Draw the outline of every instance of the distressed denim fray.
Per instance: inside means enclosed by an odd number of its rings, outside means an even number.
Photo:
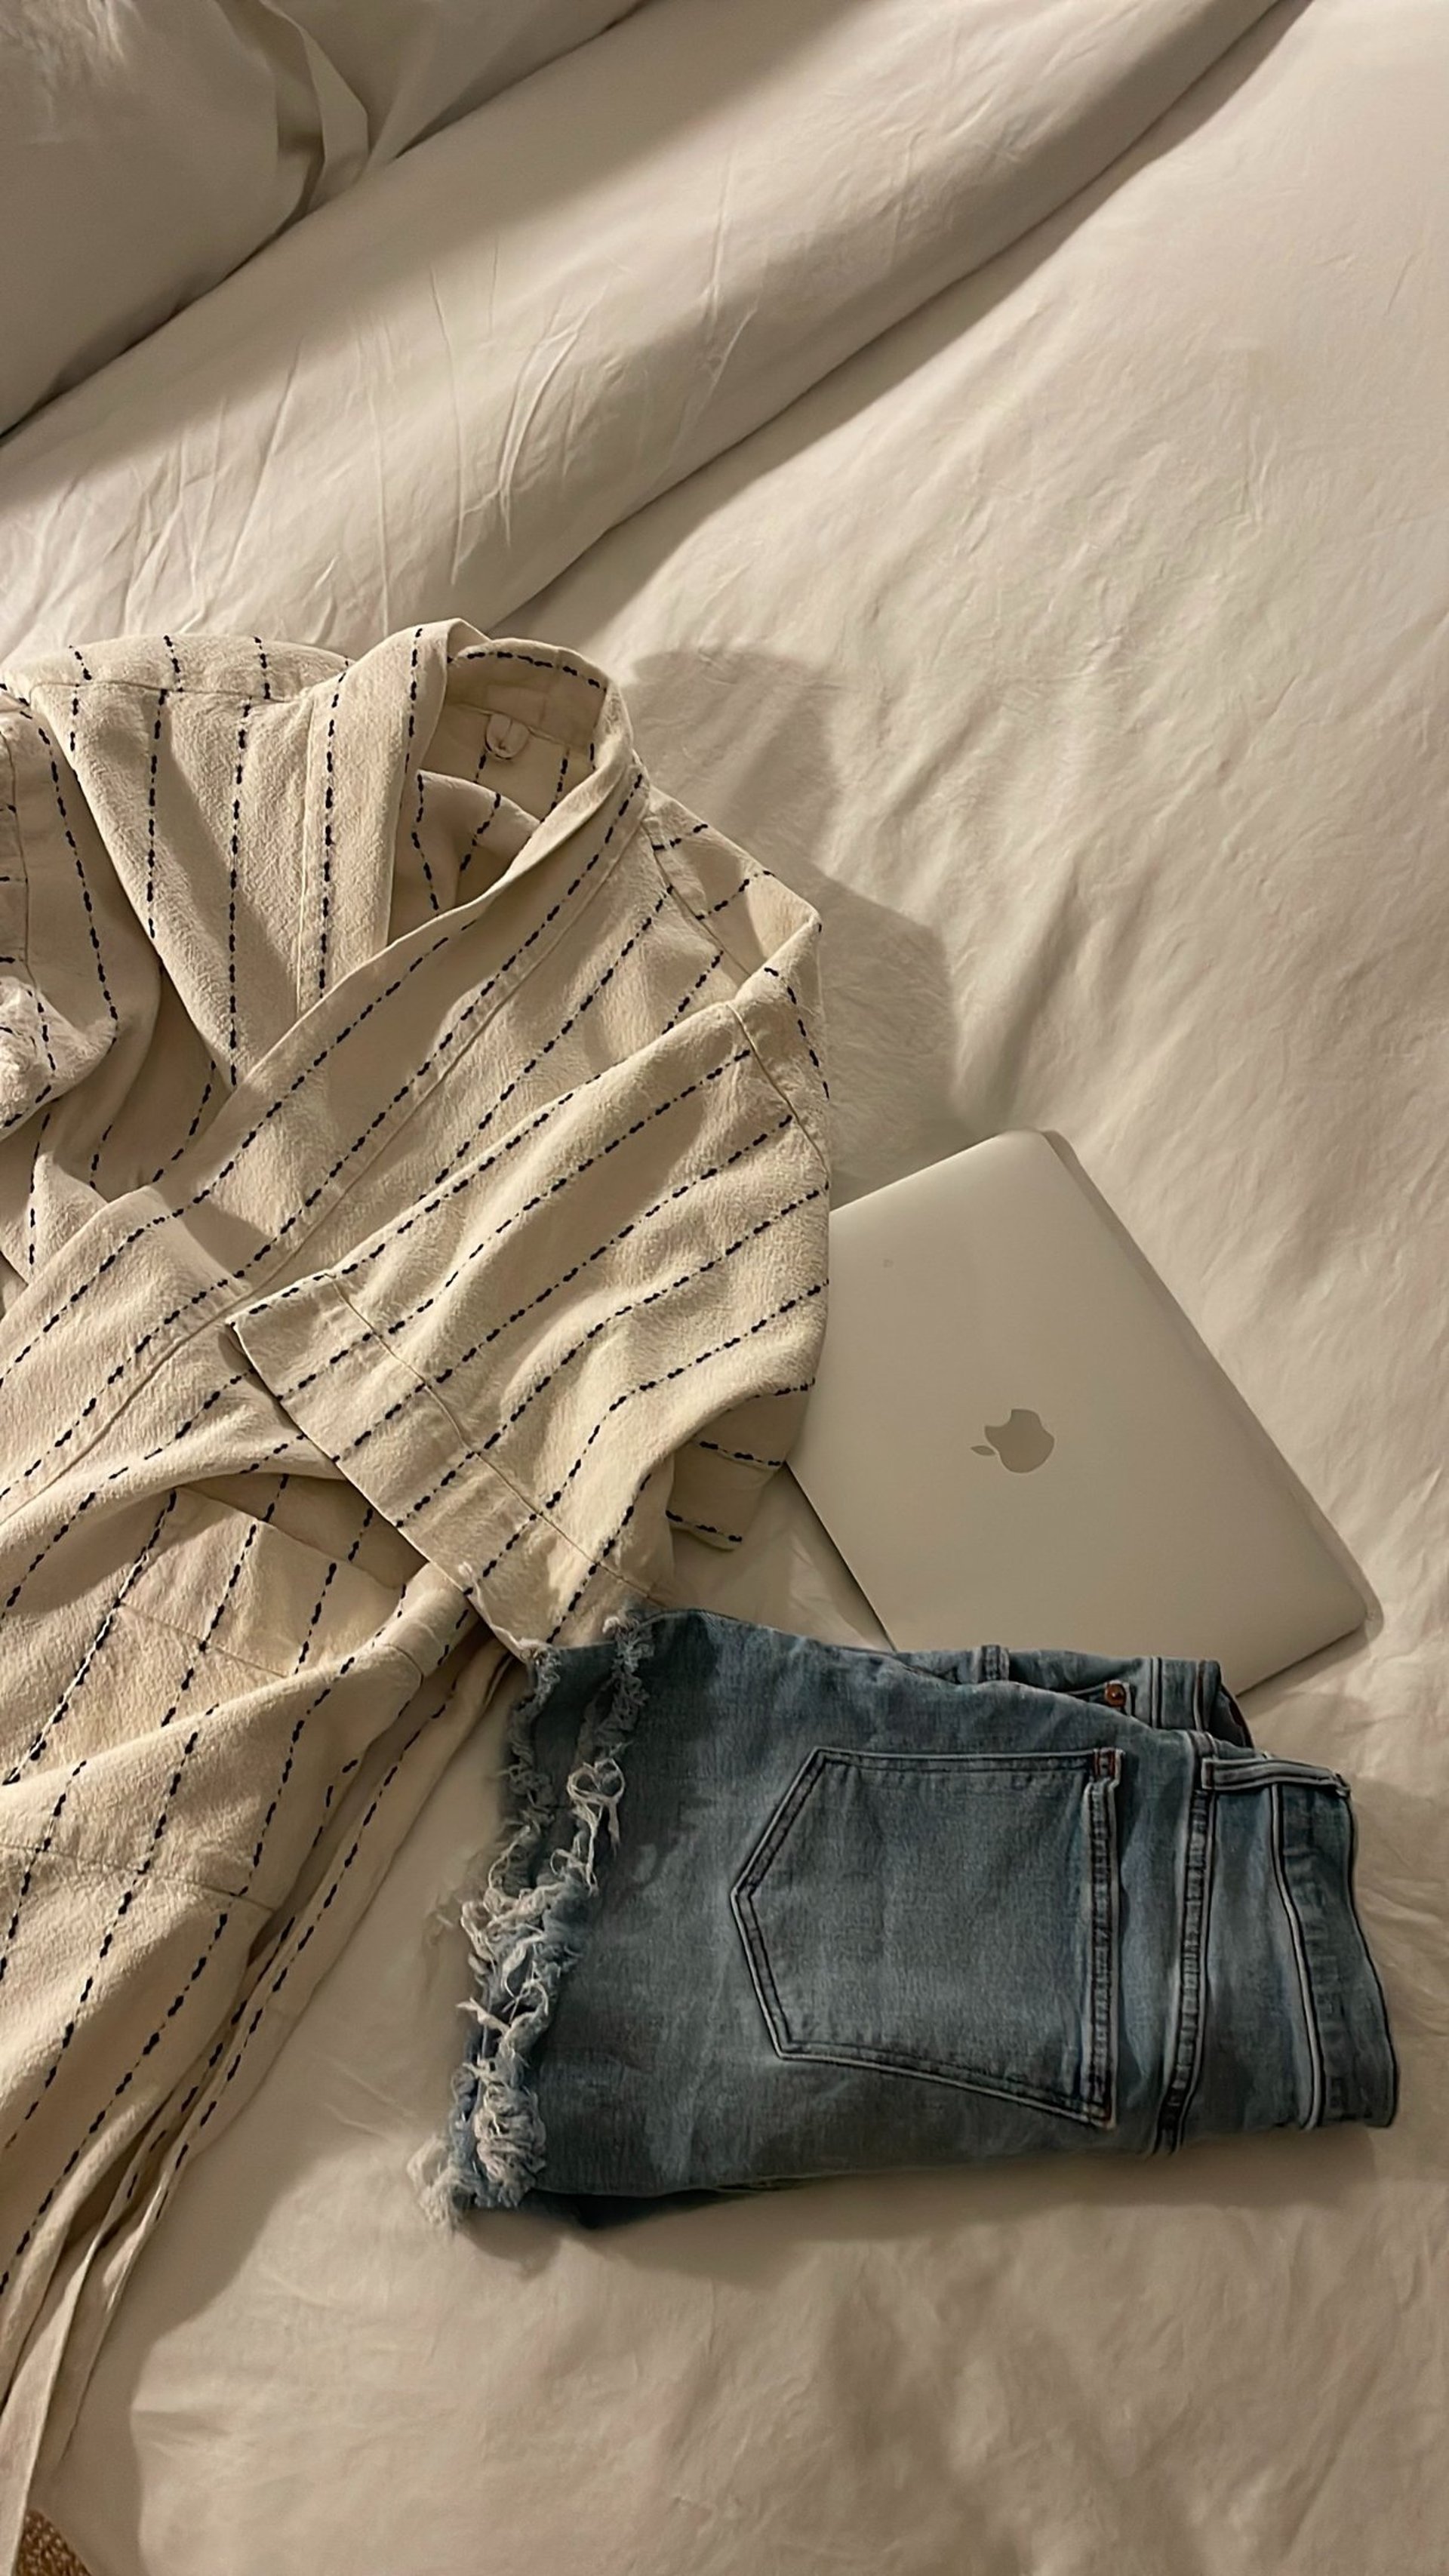
[[[1001,1650],[902,1654],[843,1648],[689,1610],[642,1620],[593,1645],[543,1657],[511,1727],[507,1839],[481,1895],[464,1910],[476,1967],[476,2042],[457,2079],[447,2162],[433,2196],[451,2210],[561,2204],[594,2225],[662,2204],[838,2174],[1057,2150],[1163,2152],[1208,2134],[1393,2119],[1397,2076],[1381,1990],[1353,1905],[1354,1830],[1347,1786],[1335,1772],[1258,1753],[1214,1663]]]

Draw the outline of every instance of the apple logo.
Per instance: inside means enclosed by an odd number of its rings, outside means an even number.
[[[998,1425],[985,1424],[986,1444],[972,1444],[975,1454],[986,1456],[997,1455],[1008,1470],[1015,1473],[1031,1472],[1044,1464],[1056,1445],[1054,1437],[1045,1427],[1037,1413],[1030,1409],[1013,1408],[1006,1423]]]

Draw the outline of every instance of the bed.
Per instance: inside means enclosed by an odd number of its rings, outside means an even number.
[[[187,2175],[141,2259],[36,2496],[97,2576],[547,2570],[547,2576],[813,2576],[860,2567],[915,2576],[1439,2576],[1449,2554],[1449,2170],[1446,1632],[1449,1628],[1446,699],[1449,682],[1448,26],[1433,0],[948,10],[916,0],[782,11],[658,0],[347,192],[0,445],[5,653],[131,628],[241,626],[354,651],[386,628],[436,615],[575,645],[620,677],[651,769],[820,909],[841,1199],[1012,1124],[1064,1134],[1364,1569],[1377,1603],[1366,1632],[1251,1695],[1257,1740],[1348,1774],[1360,1815],[1359,1893],[1403,2064],[1394,2128],[1198,2148],[1172,2164],[1073,2164],[827,2185],[588,2238],[526,2214],[431,2230],[407,2173],[444,2107],[468,1972],[454,1897],[495,1828],[499,1718],[466,1741],[258,2093]],[[676,1596],[847,1641],[879,1632],[798,1490],[778,1477],[734,1558],[679,1541]]]

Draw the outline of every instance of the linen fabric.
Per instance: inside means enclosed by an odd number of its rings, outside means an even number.
[[[178,2172],[252,2087],[512,1653],[592,1634],[668,1578],[674,1529],[735,1546],[800,1416],[822,1329],[827,1175],[813,914],[783,886],[649,784],[616,688],[577,655],[442,624],[396,635],[357,662],[255,641],[171,639],[79,649],[5,683],[0,881],[0,1234],[8,1301],[1,1331],[0,1601],[7,1687],[0,1750],[0,2369],[7,2380],[53,2274],[62,2303],[105,2237],[109,2302]]]

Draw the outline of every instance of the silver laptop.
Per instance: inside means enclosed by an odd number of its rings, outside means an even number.
[[[821,1371],[790,1466],[894,1644],[905,1649],[985,1643],[1216,1658],[1238,1691],[1360,1626],[1368,1603],[1350,1563],[1261,1429],[1097,1195],[1043,1134],[1006,1133],[842,1208],[831,1218],[829,1318]]]

